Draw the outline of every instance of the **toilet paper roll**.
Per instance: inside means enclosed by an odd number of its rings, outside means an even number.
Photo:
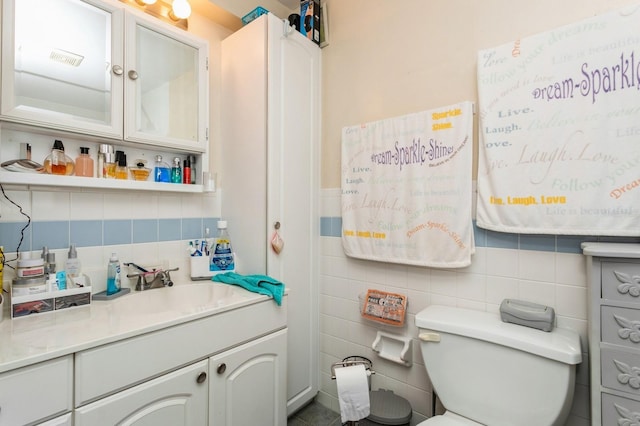
[[[335,369],[335,375],[337,384],[338,396],[342,422],[353,421],[357,421],[369,416],[370,412],[369,390],[368,385],[367,372],[363,364],[359,364],[351,366],[338,368]]]

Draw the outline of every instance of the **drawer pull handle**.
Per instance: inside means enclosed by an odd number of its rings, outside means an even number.
[[[614,359],[613,361],[616,367],[621,374],[617,374],[617,379],[621,384],[626,385],[634,389],[640,389],[640,368],[636,367],[629,366],[629,365],[620,361]]]
[[[630,320],[621,316],[614,314],[613,316],[615,320],[621,328],[618,330],[618,334],[621,339],[627,339],[634,343],[640,343],[640,321]]]
[[[223,374],[226,370],[226,364],[224,363],[222,363],[218,365],[217,370],[216,370],[218,374]]]
[[[201,384],[205,382],[207,378],[207,376],[206,372],[201,372],[198,376],[196,380],[198,384]]]
[[[613,271],[618,281],[623,284],[618,285],[617,289],[620,294],[628,294],[633,297],[640,297],[640,276],[631,276],[623,272]]]

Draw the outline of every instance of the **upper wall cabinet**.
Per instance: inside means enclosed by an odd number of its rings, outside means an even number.
[[[3,4],[2,31],[2,93],[1,116],[3,120],[72,132],[196,152],[205,152],[208,138],[208,90],[207,65],[208,43],[176,28],[172,27],[114,0],[4,0]]]

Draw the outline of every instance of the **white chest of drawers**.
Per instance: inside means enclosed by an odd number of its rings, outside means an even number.
[[[590,289],[589,318],[589,339],[591,378],[591,412],[593,426],[636,424],[640,418],[640,244],[600,243],[582,243],[583,252],[587,257],[587,272]]]

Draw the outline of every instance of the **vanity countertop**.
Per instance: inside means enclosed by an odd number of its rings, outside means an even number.
[[[240,287],[207,281],[200,283],[178,283],[174,286],[140,292],[133,292],[110,301],[92,301],[90,305],[12,319],[5,312],[5,319],[0,322],[0,373],[101,345],[232,310],[257,303],[271,303],[277,307],[274,301],[269,297],[250,292]]]

